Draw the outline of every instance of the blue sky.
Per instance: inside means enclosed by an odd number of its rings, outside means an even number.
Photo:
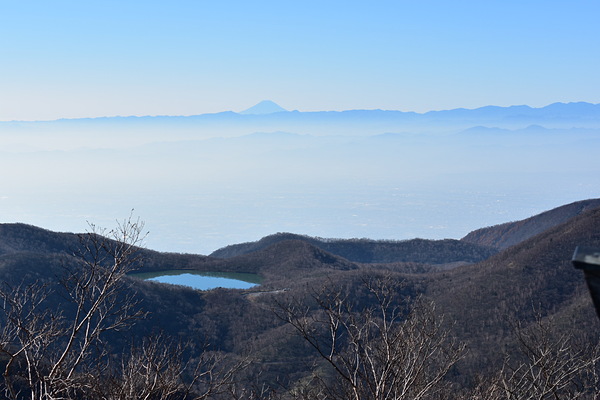
[[[186,115],[245,109],[266,98],[292,110],[392,109],[421,112],[449,108],[523,104],[540,107],[554,102],[585,101],[600,104],[600,2],[595,0],[553,1],[330,1],[140,1],[0,1],[0,120],[30,120],[121,115]]]

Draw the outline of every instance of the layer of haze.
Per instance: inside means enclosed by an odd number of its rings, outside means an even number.
[[[588,0],[560,1],[376,1],[310,1],[296,2],[272,1],[118,1],[86,2],[67,0],[50,1],[1,1],[0,5],[0,120],[31,120],[122,115],[190,115],[229,110],[240,111],[268,97],[288,109],[311,110],[386,109],[420,112],[461,107],[472,108],[493,104],[503,106],[526,104],[537,107],[552,103],[576,101],[600,102],[600,54],[598,50],[600,2]]]
[[[158,250],[207,254],[223,246],[256,239],[281,231],[324,237],[343,238],[365,237],[374,239],[459,238],[474,229],[523,218],[577,200],[599,197],[600,179],[600,104],[555,104],[540,110],[519,107],[510,109],[488,108],[482,110],[419,114],[384,112],[301,113],[285,112],[262,116],[231,113],[183,118],[118,118],[20,123],[0,123],[0,222],[25,222],[53,230],[82,232],[87,228],[86,221],[110,228],[134,208],[134,214],[146,221],[149,230],[148,247]]]
[[[208,253],[219,247],[282,231],[326,237],[367,237],[375,239],[459,238],[475,228],[522,218],[576,200],[599,196],[600,178],[597,107],[580,103],[581,118],[555,117],[562,106],[545,108],[543,118],[530,120],[517,117],[507,119],[463,118],[460,110],[450,121],[441,113],[429,119],[409,114],[390,124],[387,113],[282,113],[279,120],[219,112],[242,111],[267,98],[287,109],[305,111],[371,109],[421,111],[527,104],[537,108],[557,102],[600,103],[600,54],[598,50],[600,2],[587,0],[561,1],[303,1],[101,1],[0,1],[0,121],[61,121],[44,123],[0,122],[0,222],[23,222],[59,231],[85,231],[87,221],[108,227],[133,212],[148,223],[148,246],[160,250]],[[68,119],[115,116],[201,115],[187,118]]]

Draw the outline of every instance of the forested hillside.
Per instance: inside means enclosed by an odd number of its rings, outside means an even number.
[[[360,239],[323,239],[288,233],[279,233],[261,239],[258,241],[227,246],[212,253],[211,257],[227,258],[256,251],[285,240],[298,240],[306,242],[323,250],[345,258],[350,261],[361,263],[378,263],[411,262],[434,264],[442,264],[458,262],[475,262],[480,261],[496,253],[496,250],[489,246],[449,239],[443,240],[434,240],[416,239],[400,241],[395,241]]]
[[[490,246],[500,249],[504,249],[521,242],[546,230],[563,223],[576,216],[586,211],[600,206],[600,199],[593,199],[576,202],[553,209],[521,221],[509,222],[494,226],[479,229],[469,233],[461,240],[469,243],[473,243],[485,246]]]
[[[523,324],[533,323],[537,313],[544,318],[555,317],[560,320],[566,332],[590,333],[597,336],[600,331],[581,271],[574,269],[570,261],[576,246],[580,245],[600,248],[600,207],[582,213],[565,223],[558,225],[507,249],[495,256],[478,264],[459,268],[436,276],[428,287],[428,293],[451,319],[456,322],[457,335],[470,342],[478,361],[485,365],[490,357],[501,357],[490,350],[506,345],[511,329],[511,322],[518,321]]]
[[[141,355],[179,354],[153,373],[174,385],[170,395],[156,394],[154,398],[269,398],[273,399],[350,398],[351,388],[365,398],[373,398],[371,384],[381,377],[393,394],[400,387],[396,375],[382,375],[386,361],[390,372],[417,359],[423,369],[408,387],[409,398],[499,399],[499,387],[511,387],[522,398],[538,389],[519,386],[533,354],[523,350],[523,345],[535,352],[538,346],[547,345],[546,362],[552,353],[568,358],[563,368],[574,368],[568,382],[555,391],[557,398],[571,398],[577,386],[582,399],[596,396],[594,378],[600,353],[596,353],[600,329],[581,271],[573,269],[570,260],[576,245],[600,247],[600,210],[594,200],[572,204],[511,225],[511,229],[488,228],[469,235],[496,247],[514,244],[499,252],[463,241],[427,241],[385,242],[365,240],[327,240],[280,233],[255,242],[232,246],[208,256],[161,253],[137,247],[138,241],[122,247],[118,236],[106,239],[95,232],[81,235],[53,232],[21,224],[0,224],[0,293],[3,297],[0,366],[6,372],[1,386],[8,398],[22,398],[14,393],[27,387],[25,352],[17,353],[20,326],[47,326],[59,333],[38,343],[45,350],[36,371],[55,378],[53,382],[75,398],[96,398],[88,390],[109,387],[108,380],[122,388],[133,382],[108,359],[120,359],[126,364]],[[106,352],[87,354],[68,376],[50,371],[56,348],[65,343],[59,335],[90,299],[104,299],[93,294],[83,304],[71,301],[84,292],[81,278],[111,276],[115,290],[99,310],[107,310],[107,329],[97,336]],[[216,289],[204,292],[127,277],[124,272],[163,269],[252,272],[262,275],[262,285],[249,290]],[[111,310],[128,304],[126,319],[117,319]],[[86,378],[94,365],[103,367],[93,383]],[[109,275],[102,275],[120,262],[128,267]],[[34,293],[46,293],[35,304],[18,299],[33,299]],[[149,353],[148,339],[163,346]],[[64,385],[78,381],[77,391],[69,392]],[[384,348],[394,349],[392,359],[385,361]],[[438,267],[455,261],[463,261],[453,269]],[[368,360],[377,360],[376,367],[367,373]],[[345,375],[354,368],[360,379]],[[432,356],[414,358],[419,350]],[[94,281],[102,287],[104,279]],[[559,372],[549,364],[549,371]],[[78,346],[87,343],[77,339]]]

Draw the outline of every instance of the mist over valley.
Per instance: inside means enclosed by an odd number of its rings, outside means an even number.
[[[365,110],[338,112],[310,112],[284,111],[262,114],[241,114],[230,112],[184,117],[121,117],[30,122],[0,122],[0,167],[4,171],[0,191],[0,209],[5,222],[25,222],[61,231],[84,231],[86,220],[106,225],[133,209],[145,220],[151,232],[147,245],[160,250],[207,254],[225,245],[252,240],[277,232],[291,232],[324,237],[390,239],[426,238],[430,239],[459,238],[479,227],[519,219],[562,204],[596,196],[600,181],[600,160],[596,154],[600,144],[600,106],[586,103],[554,104],[543,108],[517,107],[487,107],[471,110],[461,109],[420,114],[395,111]]]

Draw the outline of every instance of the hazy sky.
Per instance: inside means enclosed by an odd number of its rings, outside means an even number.
[[[266,98],[292,110],[392,109],[421,112],[436,109],[522,104],[542,106],[555,102],[583,101],[600,103],[600,2],[596,0],[389,1],[181,1],[122,1],[0,0],[0,120],[31,120],[118,115],[185,115],[245,109]]]

